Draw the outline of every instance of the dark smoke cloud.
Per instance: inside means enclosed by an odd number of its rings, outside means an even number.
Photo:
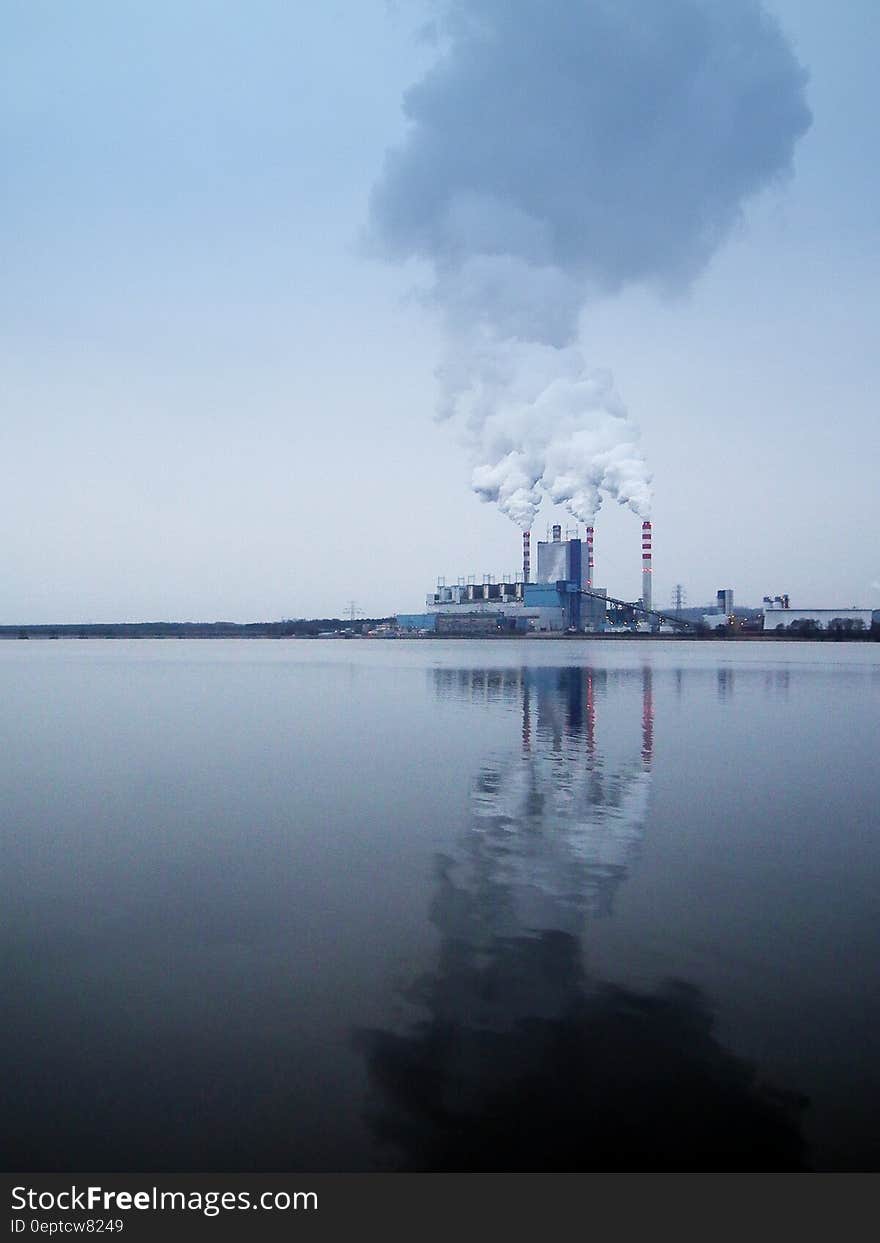
[[[437,0],[437,61],[403,99],[410,128],[401,146],[389,152],[371,199],[370,237],[386,258],[428,260],[435,275],[431,298],[442,314],[448,337],[448,356],[441,371],[444,411],[464,417],[476,461],[474,488],[524,526],[529,524],[544,493],[587,521],[602,490],[644,514],[650,501],[650,477],[635,443],[638,434],[616,397],[599,410],[594,402],[579,419],[579,392],[555,381],[551,392],[534,381],[535,372],[553,371],[552,351],[569,347],[559,369],[592,394],[596,378],[572,347],[584,301],[638,281],[669,291],[688,286],[735,224],[747,199],[791,171],[794,145],[812,121],[804,96],[806,76],[775,20],[753,0]],[[574,452],[552,440],[557,407],[566,413],[565,435]],[[524,346],[523,358],[512,358],[511,342]],[[510,394],[498,375],[511,376]]]
[[[754,0],[455,0],[441,6],[438,28],[449,42],[436,65],[405,95],[404,110],[413,127],[403,145],[390,153],[372,201],[372,228],[391,256],[419,255],[453,268],[475,255],[513,255],[535,266],[552,265],[610,290],[637,279],[678,285],[693,278],[735,223],[743,201],[791,168],[793,148],[812,120],[804,99],[805,75],[777,24]]]

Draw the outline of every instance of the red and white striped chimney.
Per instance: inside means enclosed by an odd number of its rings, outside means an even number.
[[[650,521],[644,521],[642,525],[642,600],[644,608],[650,611],[652,607],[652,525]]]
[[[594,585],[594,527],[591,525],[586,527],[587,561],[586,587],[592,590]]]
[[[524,583],[530,582],[530,531],[523,531],[523,579]]]

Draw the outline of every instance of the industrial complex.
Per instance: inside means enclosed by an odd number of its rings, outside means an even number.
[[[634,632],[660,634],[727,630],[736,624],[732,589],[718,590],[716,607],[695,618],[684,618],[679,610],[660,611],[653,609],[652,590],[653,556],[653,528],[650,519],[641,522],[641,596],[632,602],[610,595],[607,588],[597,584],[595,566],[595,527],[587,525],[582,539],[577,526],[565,530],[558,523],[548,530],[546,540],[537,542],[536,570],[533,574],[531,531],[522,533],[522,572],[497,579],[492,575],[461,577],[452,585],[441,578],[426,596],[424,612],[396,614],[398,633],[473,636],[582,633],[591,634]],[[868,632],[880,616],[875,610],[860,608],[791,609],[788,596],[764,597],[763,624],[759,614],[756,627],[766,632],[806,632],[823,630],[848,633]]]
[[[684,586],[676,584],[670,609],[655,608],[653,594],[654,527],[650,519],[640,520],[638,531],[642,594],[635,600],[621,599],[597,583],[595,526],[547,526],[545,539],[533,546],[531,531],[523,532],[521,570],[514,574],[459,577],[453,584],[439,577],[420,611],[355,620],[360,611],[352,600],[347,610],[348,623],[334,617],[251,623],[210,622],[74,623],[0,626],[0,639],[309,637],[334,638],[469,637],[607,635],[727,636],[749,638],[862,638],[880,641],[880,610],[854,606],[792,607],[788,594],[764,595],[762,607],[734,607],[734,591],[729,587],[718,589],[714,605],[686,608]]]
[[[427,598],[424,613],[398,614],[396,621],[402,630],[450,635],[472,635],[497,633],[562,632],[604,633],[607,629],[670,630],[689,627],[687,622],[652,610],[652,523],[646,520],[641,527],[642,596],[636,601],[626,601],[609,595],[607,588],[598,586],[595,579],[595,527],[587,526],[582,540],[577,527],[567,530],[563,539],[562,526],[554,524],[545,541],[538,541],[536,573],[532,573],[531,532],[523,533],[522,572],[498,582],[486,574],[480,584],[473,576],[449,586],[442,577]]]

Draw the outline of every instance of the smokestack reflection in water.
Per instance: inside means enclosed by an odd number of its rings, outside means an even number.
[[[356,1039],[367,1061],[370,1089],[367,1117],[387,1168],[418,1170],[774,1170],[803,1168],[803,1144],[799,1127],[803,1101],[757,1084],[754,1069],[724,1048],[713,1034],[713,1010],[699,989],[679,980],[646,994],[588,976],[583,944],[591,919],[612,917],[615,894],[636,864],[646,825],[655,749],[652,669],[647,664],[641,671],[574,668],[434,671],[436,693],[484,710],[490,685],[497,700],[521,704],[520,747],[486,759],[471,783],[469,823],[449,853],[438,856],[430,917],[442,937],[435,970],[414,982],[405,996],[420,1007],[418,1021],[401,1031],[361,1030]],[[628,753],[621,740],[620,702],[634,708]],[[609,712],[609,741],[601,746],[601,712]]]
[[[642,759],[645,770],[650,771],[653,754],[653,733],[654,719],[652,673],[651,667],[647,665],[643,667],[642,746]]]

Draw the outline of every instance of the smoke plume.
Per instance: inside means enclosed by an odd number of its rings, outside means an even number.
[[[448,352],[440,369],[442,414],[463,422],[475,457],[474,489],[525,528],[530,525],[545,494],[583,521],[593,518],[603,492],[644,515],[650,506],[650,480],[633,425],[607,373],[590,369],[577,343],[579,314],[586,302],[639,282],[667,292],[685,289],[732,230],[748,198],[791,171],[793,147],[812,120],[803,96],[806,77],[780,29],[756,0],[452,0],[435,0],[437,61],[403,99],[409,129],[401,145],[389,152],[371,199],[370,237],[385,258],[426,260],[434,276],[428,297],[444,321]]]

